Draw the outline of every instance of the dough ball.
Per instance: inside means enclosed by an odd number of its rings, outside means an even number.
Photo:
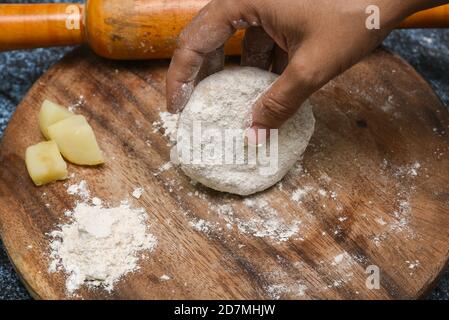
[[[227,129],[238,129],[242,132],[235,142],[239,139],[243,140],[243,133],[250,123],[252,105],[268,88],[278,78],[276,74],[255,68],[243,67],[233,67],[212,75],[200,82],[195,89],[191,98],[180,116],[178,126],[178,153],[186,154],[181,149],[187,146],[191,152],[192,158],[196,147],[196,156],[201,151],[202,157],[201,161],[181,161],[181,168],[186,175],[208,187],[219,191],[242,195],[250,195],[267,189],[280,181],[301,157],[305,150],[314,131],[315,123],[311,104],[307,101],[292,118],[287,121],[278,131],[278,139],[277,166],[272,170],[263,170],[273,166],[266,163],[252,162],[248,161],[248,147],[244,147],[246,154],[244,163],[227,162],[223,160],[226,155],[237,158],[234,144],[226,142],[224,135]],[[194,132],[201,132],[201,143],[195,146],[192,137]],[[211,139],[211,132],[223,133],[223,139]],[[219,162],[215,163],[204,161],[204,157],[214,159],[220,158]],[[270,142],[266,146],[266,152],[270,151]],[[223,150],[222,154],[210,151],[215,150]],[[198,131],[198,123],[202,130]],[[270,159],[272,153],[267,153]]]

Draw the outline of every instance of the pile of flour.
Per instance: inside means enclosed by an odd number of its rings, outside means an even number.
[[[69,275],[66,281],[67,291],[72,295],[80,286],[99,287],[111,291],[118,280],[127,273],[137,270],[139,258],[144,254],[153,251],[157,244],[157,240],[147,229],[147,214],[145,210],[132,208],[128,202],[124,201],[117,207],[108,208],[103,206],[100,198],[87,199],[86,194],[85,181],[77,185],[83,187],[70,186],[68,191],[71,195],[75,189],[79,190],[78,195],[82,197],[83,201],[78,203],[74,209],[65,214],[72,219],[69,223],[62,225],[56,230],[50,233],[52,240],[50,244],[50,253],[51,263],[49,268],[50,272],[62,271]]]

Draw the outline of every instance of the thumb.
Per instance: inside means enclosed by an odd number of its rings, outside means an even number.
[[[282,74],[273,84],[263,96],[257,101],[253,107],[252,116],[252,129],[277,129],[287,120],[296,113],[306,99],[314,92],[331,79],[331,70],[323,65],[323,61],[319,61],[318,56],[314,54],[315,49],[308,50],[303,46],[293,57]]]

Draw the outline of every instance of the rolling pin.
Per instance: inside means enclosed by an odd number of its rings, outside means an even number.
[[[124,60],[170,58],[176,46],[176,40],[182,29],[209,0],[89,0],[84,4],[0,4],[0,51],[43,47],[76,45],[86,43],[99,55],[106,58]],[[408,18],[401,24],[399,28],[424,28],[449,27],[449,5],[420,12]],[[239,30],[228,42],[225,49],[228,55],[236,55],[240,53],[241,40],[244,32]]]

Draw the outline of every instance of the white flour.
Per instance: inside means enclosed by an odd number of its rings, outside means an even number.
[[[301,202],[305,196],[306,196],[314,189],[311,187],[307,186],[305,187],[296,189],[293,193],[291,199],[296,202]],[[322,193],[325,192],[323,189],[320,193],[320,195],[327,195]]]
[[[264,238],[267,237],[280,242],[288,241],[293,236],[299,232],[299,227],[302,221],[296,220],[287,223],[278,213],[274,208],[270,207],[267,201],[260,197],[246,198],[244,204],[256,213],[255,217],[248,220],[236,219],[239,231],[246,234],[250,234],[256,237],[260,237]]]
[[[78,108],[83,106],[86,102],[86,100],[84,96],[82,95],[80,95],[77,102],[67,107],[70,112],[75,112],[79,109]]]
[[[266,291],[270,298],[274,300],[278,300],[280,299],[285,295],[291,295],[297,298],[303,297],[308,289],[308,287],[307,286],[301,283],[283,284],[275,284],[267,286]]]
[[[155,132],[159,131],[161,128],[165,130],[163,135],[169,138],[172,143],[176,142],[177,138],[177,128],[179,116],[179,114],[172,114],[168,112],[161,112],[160,111],[159,116],[161,120],[153,123],[153,127],[155,128]]]
[[[174,165],[170,162],[168,162],[164,164],[159,167],[157,172],[152,175],[157,176],[161,174],[166,171],[170,170],[173,166]]]
[[[144,188],[140,187],[135,189],[134,189],[132,193],[132,196],[137,199],[140,199],[144,192],[145,191]]]
[[[226,223],[225,228],[232,231],[236,226],[238,231],[242,234],[250,235],[254,237],[270,239],[278,243],[287,241],[298,234],[300,229],[301,221],[296,219],[291,221],[287,221],[283,219],[276,209],[272,208],[266,200],[261,195],[245,198],[244,205],[253,212],[253,216],[249,218],[245,217],[240,217],[240,215],[235,213],[233,208],[230,204],[215,205],[209,204],[209,208],[213,210]],[[207,234],[213,231],[219,231],[223,234],[221,224],[217,223],[213,223],[201,219],[192,221],[191,224],[196,230],[201,231]]]
[[[189,225],[196,230],[204,233],[207,234],[216,229],[217,225],[213,223],[205,220],[203,219],[193,219],[193,220],[189,222]]]
[[[163,274],[160,278],[161,281],[166,281],[171,280],[170,276],[164,274],[164,276]]]
[[[157,239],[148,232],[146,223],[148,216],[145,210],[132,208],[125,200],[120,206],[111,208],[103,207],[101,199],[93,197],[92,201],[85,199],[77,204],[73,210],[65,213],[71,220],[66,224],[59,226],[57,230],[51,232],[50,255],[51,260],[49,272],[63,271],[68,275],[66,286],[68,293],[72,294],[83,285],[90,287],[100,287],[109,291],[113,289],[115,283],[123,276],[138,269],[138,262],[142,254],[151,252],[157,245]],[[88,191],[86,182],[82,181],[79,185],[69,187],[70,194],[84,196]]]
[[[78,195],[84,200],[89,198],[90,197],[90,193],[87,187],[87,184],[85,180],[83,180],[76,184],[70,185],[67,190],[67,193],[71,195]]]
[[[395,176],[400,178],[407,177],[414,177],[418,176],[419,169],[421,168],[421,164],[417,161],[412,164],[408,166],[402,166],[398,168],[394,174],[395,174]]]

